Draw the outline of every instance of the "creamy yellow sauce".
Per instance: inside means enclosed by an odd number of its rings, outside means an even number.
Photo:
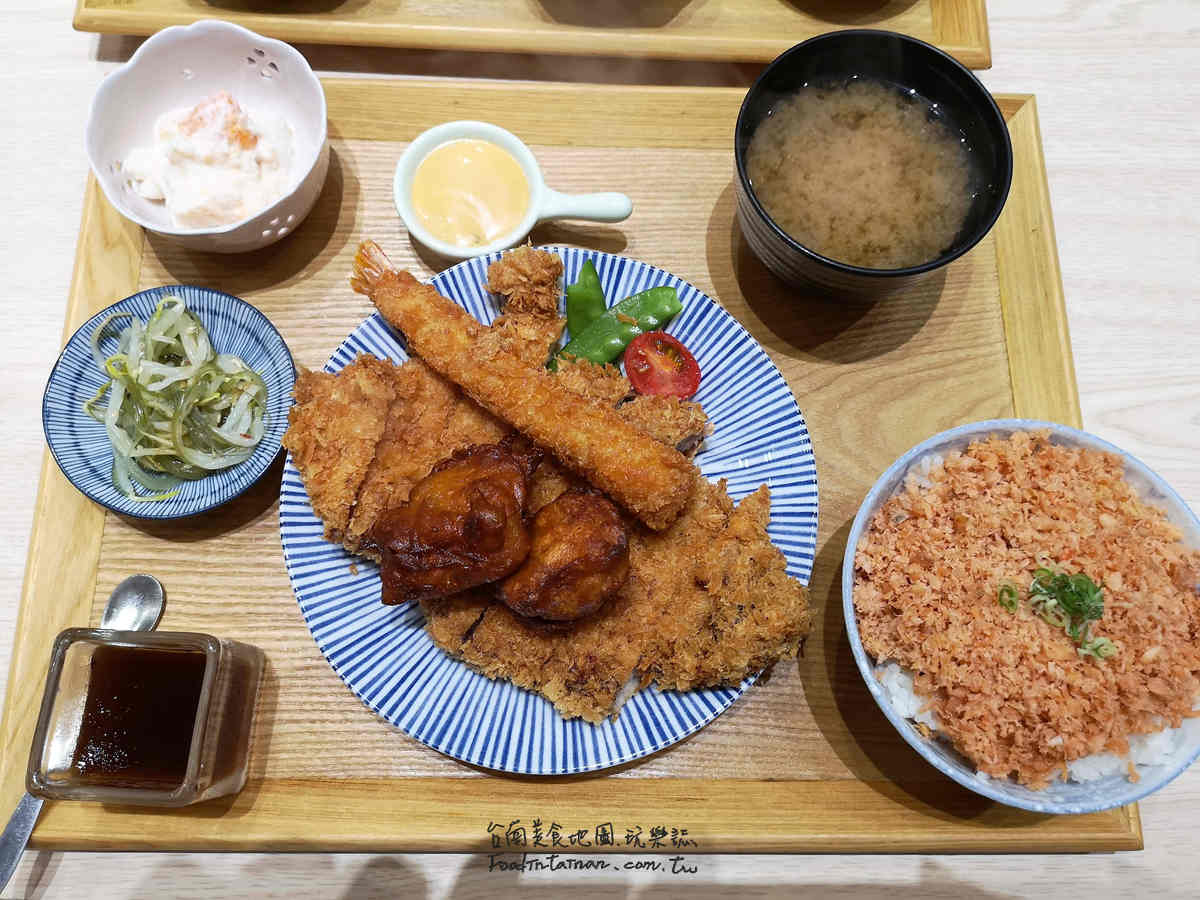
[[[436,238],[459,247],[483,246],[511,232],[524,218],[530,203],[530,187],[522,168],[514,157],[496,144],[478,139],[461,139],[448,142],[432,150],[417,167],[412,184],[412,202],[414,212],[421,224]]]

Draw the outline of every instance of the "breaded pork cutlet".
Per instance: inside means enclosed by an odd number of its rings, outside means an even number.
[[[289,414],[289,426],[281,443],[289,450],[306,486],[314,512],[324,522],[326,539],[340,542],[348,525],[359,489],[375,456],[376,448],[383,433],[389,408],[396,395],[394,380],[398,370],[393,364],[368,355],[361,355],[337,375],[301,370],[294,389],[295,404]]]
[[[563,716],[598,722],[612,714],[622,688],[637,673],[645,683],[656,679],[662,688],[684,690],[740,683],[745,677],[784,656],[793,655],[811,627],[807,588],[786,574],[786,560],[765,534],[770,495],[765,485],[735,507],[723,486],[699,479],[684,511],[669,529],[658,533],[642,530],[631,537],[628,579],[608,605],[591,617],[558,629],[524,619],[482,593],[423,604],[432,638],[442,648],[492,678],[503,678],[549,698]]]
[[[369,296],[387,320],[405,334],[410,346],[430,367],[458,385],[482,407],[555,455],[556,459],[600,489],[654,530],[668,527],[685,504],[698,473],[689,460],[622,420],[615,411],[589,402],[558,385],[547,371],[531,366],[501,349],[481,359],[481,336],[486,329],[466,311],[408,273],[395,271],[376,243],[368,241],[359,246],[351,286]]]
[[[644,534],[635,539],[640,577],[634,588],[649,614],[643,672],[663,689],[686,690],[719,684],[733,685],[781,658],[795,655],[812,624],[806,587],[786,573],[786,559],[765,533],[770,515],[770,491],[765,484],[734,506],[723,486],[704,481],[677,525],[664,534]],[[669,605],[658,602],[660,597],[671,597]]]

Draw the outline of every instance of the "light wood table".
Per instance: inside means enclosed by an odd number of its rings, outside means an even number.
[[[994,68],[981,76],[993,91],[1034,92],[1038,98],[1085,427],[1135,453],[1166,477],[1196,509],[1200,503],[1200,319],[1196,283],[1200,260],[1200,160],[1196,112],[1200,104],[1200,4],[1188,0],[993,0],[990,11]],[[694,874],[630,872],[489,873],[487,858],[450,855],[123,854],[28,853],[3,897],[381,896],[479,898],[495,896],[668,897],[1010,897],[1052,892],[1058,897],[1196,897],[1200,864],[1195,835],[1200,819],[1200,767],[1141,805],[1146,851],[1108,855],[1029,857],[772,857],[690,856]],[[39,405],[46,375],[58,351],[86,169],[81,133],[90,97],[101,77],[135,49],[135,40],[76,34],[70,30],[71,0],[9,0],[4,7],[0,80],[8,111],[0,142],[8,208],[0,250],[4,280],[6,388],[0,392],[0,419],[5,429],[0,528],[0,680],[7,672],[43,442]],[[328,71],[745,85],[755,69],[748,66],[597,61],[305,47],[314,67]],[[6,753],[2,765],[24,765],[23,752]]]

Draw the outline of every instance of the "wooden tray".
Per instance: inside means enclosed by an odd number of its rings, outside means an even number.
[[[171,25],[188,24],[202,18],[224,18],[271,37],[298,42],[419,48],[768,62],[788,47],[817,34],[846,27],[876,27],[907,33],[940,46],[971,68],[989,69],[991,60],[985,0],[636,0],[597,3],[592,0],[442,0],[361,0],[352,4],[315,0],[285,4],[254,3],[243,0],[77,0],[74,27],[84,31],[146,35]]]
[[[374,236],[397,262],[428,275],[391,208],[391,169],[405,141],[443,117],[488,118],[531,142],[551,183],[571,192],[618,188],[632,194],[636,213],[624,225],[539,227],[534,241],[576,243],[647,260],[690,280],[721,302],[764,345],[792,385],[812,431],[820,482],[820,533],[811,589],[818,622],[801,661],[781,665],[708,727],[671,749],[605,774],[552,779],[504,777],[464,766],[416,743],[375,717],[333,674],[303,624],[283,567],[276,508],[281,464],[245,496],[210,514],[181,522],[147,523],[107,515],[68,485],[49,456],[43,468],[5,710],[2,808],[13,808],[19,793],[52,637],[63,627],[95,623],[108,591],[129,572],[152,571],[164,579],[170,597],[162,628],[208,631],[260,645],[269,659],[249,786],[236,798],[182,811],[143,811],[84,803],[47,803],[32,840],[35,847],[96,850],[109,848],[391,851],[493,850],[491,825],[558,823],[565,834],[612,822],[620,850],[627,829],[686,828],[691,851],[1073,851],[1141,848],[1136,807],[1077,817],[1036,816],[989,802],[958,787],[914,754],[875,707],[852,660],[842,621],[838,574],[850,521],[869,485],[893,459],[923,437],[961,422],[1016,414],[1080,424],[1034,98],[1001,97],[1017,159],[1009,204],[991,236],[932,283],[869,309],[854,310],[800,296],[775,281],[749,252],[735,223],[731,130],[743,93],[739,89],[655,88],[340,79],[326,81],[333,155],[328,182],[310,218],[286,241],[260,252],[230,257],[192,253],[145,234],[112,211],[92,180],[88,185],[64,336],[95,311],[146,286],[176,282],[205,284],[249,298],[275,321],[300,364],[317,368],[371,309],[346,283],[357,241]]]

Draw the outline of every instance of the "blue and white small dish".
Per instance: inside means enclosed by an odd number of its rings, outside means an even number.
[[[1018,431],[1049,430],[1052,443],[1116,454],[1124,460],[1126,480],[1143,501],[1161,510],[1183,534],[1183,542],[1190,547],[1200,547],[1200,521],[1178,494],[1160,477],[1139,460],[1111,444],[1085,432],[1059,424],[1029,419],[997,419],[959,426],[926,439],[903,455],[880,477],[865,498],[852,525],[847,542],[842,571],[843,613],[852,654],[873,697],[902,738],[933,766],[964,787],[998,802],[1039,813],[1058,814],[1092,813],[1137,802],[1168,784],[1200,756],[1200,718],[1184,719],[1183,727],[1175,733],[1175,745],[1168,760],[1161,764],[1137,766],[1139,781],[1130,781],[1126,771],[1084,782],[1056,781],[1043,790],[1033,790],[1008,779],[993,778],[979,772],[947,742],[921,734],[913,722],[895,708],[876,674],[876,665],[863,648],[857,624],[853,597],[855,556],[861,538],[880,506],[903,487],[907,473],[927,457],[964,449],[969,443],[992,436],[1007,437]]]
[[[377,566],[323,540],[323,525],[313,513],[304,485],[289,455],[284,471],[280,502],[280,530],[287,570],[303,616],[320,650],[349,688],[380,716],[415,739],[447,755],[489,769],[532,775],[565,775],[616,766],[661,750],[697,731],[729,707],[754,678],[736,687],[679,692],[642,689],[624,704],[619,715],[598,725],[563,719],[546,699],[504,681],[489,680],[439,649],[425,631],[423,613],[415,604],[383,606]],[[737,321],[695,287],[658,268],[620,256],[573,248],[548,247],[564,260],[564,284],[575,281],[585,260],[592,259],[610,303],[655,285],[676,286],[684,309],[666,328],[693,352],[704,374],[697,395],[715,429],[694,459],[709,480],[725,477],[730,495],[738,501],[766,482],[771,488],[770,540],[785,554],[788,573],[807,584],[814,556],[817,525],[817,474],[806,424],[787,383],[762,348]],[[495,298],[486,291],[486,267],[501,256],[499,252],[464,261],[433,278],[433,286],[487,324],[499,314]],[[399,362],[408,357],[396,335],[377,313],[355,330],[334,353],[324,370],[336,373],[362,352]]]
[[[60,469],[76,488],[97,503],[124,516],[147,519],[172,519],[195,515],[225,503],[254,484],[279,453],[295,380],[295,370],[288,347],[272,323],[257,308],[233,295],[197,286],[176,285],[152,288],[124,299],[94,315],[71,336],[51,371],[43,399],[42,414],[46,440]],[[203,322],[215,352],[235,354],[263,377],[268,393],[266,431],[254,454],[244,462],[193,481],[182,481],[175,497],[149,502],[130,500],[114,486],[112,476],[112,449],[104,427],[84,411],[84,403],[93,398],[107,379],[93,360],[89,342],[94,331],[113,312],[127,312],[147,321],[164,295],[176,295]],[[109,327],[101,341],[101,352],[106,356],[115,351],[120,328]]]

